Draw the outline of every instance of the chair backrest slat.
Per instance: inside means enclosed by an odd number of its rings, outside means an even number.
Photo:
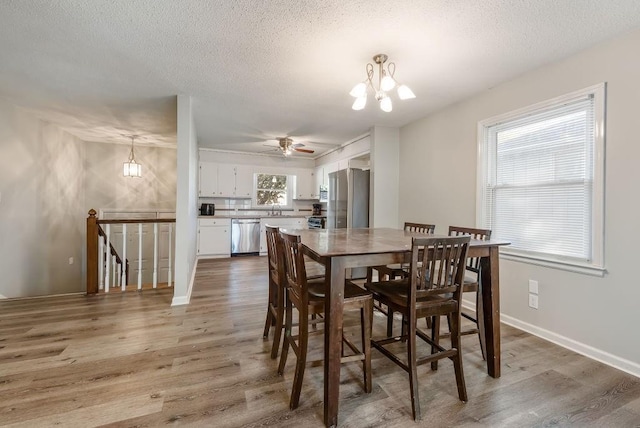
[[[419,223],[405,222],[404,225],[404,230],[408,232],[418,232],[422,233],[433,234],[435,229],[435,225],[433,224],[425,224]]]
[[[465,227],[453,226],[449,226],[449,236],[462,236],[467,235],[474,239],[479,240],[489,240],[491,237],[491,229],[482,229]],[[467,270],[471,271],[477,274],[479,271],[480,260],[476,257],[467,259]]]
[[[289,288],[289,294],[297,307],[306,307],[308,304],[308,299],[306,271],[300,236],[280,232],[283,252],[285,285]]]
[[[409,288],[409,299],[415,299],[429,295],[453,293],[459,289],[464,277],[465,263],[470,237],[466,236],[454,237],[412,238],[412,252],[410,272],[410,279],[412,284]]]

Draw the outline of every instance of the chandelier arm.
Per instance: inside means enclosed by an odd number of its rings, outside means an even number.
[[[395,80],[394,76],[395,72],[395,63],[393,62],[389,62],[387,66],[387,70],[391,78],[392,78]]]

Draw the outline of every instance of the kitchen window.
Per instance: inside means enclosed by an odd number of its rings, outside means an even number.
[[[290,195],[291,189],[289,176],[280,174],[275,174],[257,173],[255,176],[255,197],[254,206],[273,206],[288,207],[291,199]]]
[[[517,111],[480,122],[478,130],[479,159],[478,170],[478,225],[492,230],[493,237],[510,241],[511,245],[501,250],[504,258],[597,275],[604,274],[603,235],[604,171],[604,129],[605,83]]]

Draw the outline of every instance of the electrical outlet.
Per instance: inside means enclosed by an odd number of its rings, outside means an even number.
[[[73,257],[69,257],[68,262],[69,265],[72,265],[74,263],[74,259]]]
[[[538,281],[529,279],[529,293],[538,294],[539,294],[538,287]]]
[[[534,294],[529,294],[529,307],[533,308],[534,309],[538,309],[538,295]]]

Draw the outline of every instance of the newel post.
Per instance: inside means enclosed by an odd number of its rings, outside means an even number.
[[[86,284],[86,289],[87,295],[95,294],[98,293],[98,240],[99,236],[98,234],[97,213],[93,208],[88,211],[86,240],[87,246],[87,266],[86,271],[87,275]]]

